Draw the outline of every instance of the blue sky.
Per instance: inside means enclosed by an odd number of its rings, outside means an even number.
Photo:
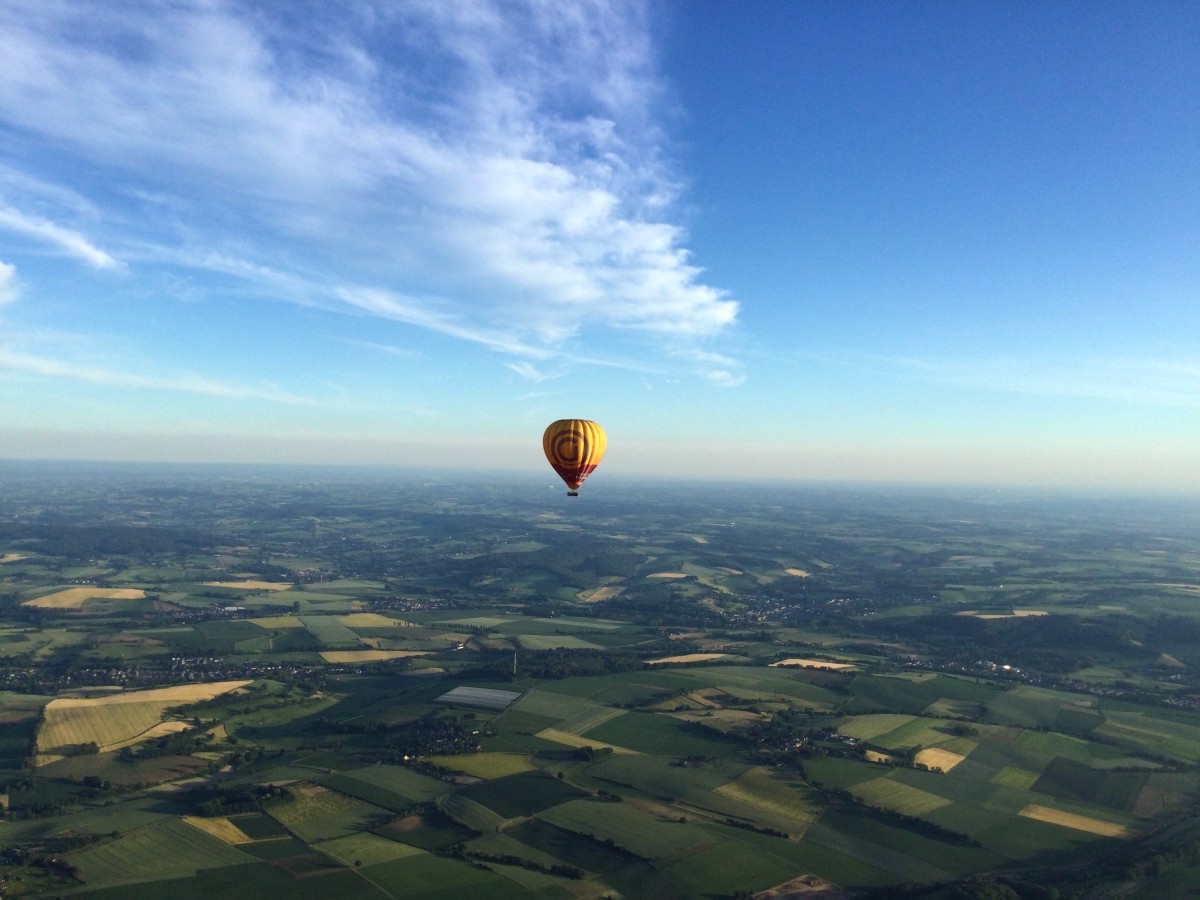
[[[555,417],[593,417],[609,430],[609,456],[588,487],[612,473],[1200,490],[1200,8],[1193,3],[496,2],[258,3],[170,0],[110,4],[9,0],[0,5],[0,457],[427,464],[541,470],[540,430]]]

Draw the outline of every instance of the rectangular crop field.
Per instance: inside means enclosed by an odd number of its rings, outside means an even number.
[[[446,769],[489,780],[513,775],[533,770],[535,767],[527,754],[522,754],[499,752],[484,752],[480,753],[428,757],[427,761]]]
[[[1035,804],[1031,804],[1020,811],[1020,815],[1039,821],[1046,822],[1068,828],[1102,836],[1122,838],[1129,836],[1129,831],[1124,825]]]
[[[856,798],[870,806],[875,806],[895,811],[904,815],[918,817],[950,803],[948,799],[919,789],[886,777],[882,777],[854,785],[850,791]]]
[[[1195,722],[1172,721],[1141,712],[1105,712],[1105,723],[1095,730],[1095,736],[1117,741],[1121,744],[1159,755],[1166,755],[1188,763],[1200,762],[1200,726]]]
[[[609,720],[589,730],[586,737],[612,743],[635,751],[670,756],[702,756],[721,759],[737,757],[739,745],[707,729],[681,721],[668,715],[632,711],[624,715]]]
[[[949,772],[966,759],[965,755],[938,748],[929,748],[919,751],[916,755],[914,761],[931,769],[937,769],[943,772]]]
[[[166,710],[209,699],[245,686],[250,681],[227,681],[204,684],[195,684],[141,691],[120,692],[106,697],[90,699],[61,698],[50,702],[45,709],[45,719],[37,737],[38,766],[65,756],[62,750],[93,742],[103,751],[118,747],[144,735],[160,724]]]
[[[429,655],[429,651],[364,649],[365,650],[329,650],[320,652],[321,657],[327,662],[334,664],[345,664],[379,662],[409,657]]]
[[[639,752],[627,748],[592,739],[587,738],[568,732],[557,729],[545,729],[536,735],[545,740],[575,748],[591,747],[597,749],[607,748],[618,754]]]
[[[267,810],[270,815],[306,842],[331,839],[367,830],[374,824],[390,818],[390,811],[315,784],[291,785],[292,800],[272,806]]]
[[[370,833],[359,833],[312,845],[317,849],[337,859],[348,866],[370,866],[421,854],[427,851]]]
[[[771,769],[759,766],[749,770],[733,781],[715,788],[717,793],[739,800],[774,814],[803,822],[810,822],[815,820],[823,808],[822,795],[804,784],[793,782]]]
[[[671,758],[639,754],[614,756],[600,761],[589,768],[589,776],[618,784],[628,785],[655,797],[681,797],[697,791],[708,791],[725,785],[747,772],[748,764],[738,761],[711,761],[699,766],[680,766]]]
[[[135,600],[145,598],[145,591],[140,589],[123,588],[78,587],[67,589],[25,601],[21,606],[50,609],[78,609],[91,599]]]
[[[467,786],[461,795],[488,808],[506,819],[532,815],[567,801],[582,798],[584,794],[563,781],[541,772],[534,772]]]
[[[592,701],[584,700],[579,697],[538,688],[534,688],[525,693],[512,707],[513,711],[546,717],[558,721],[581,714],[585,707],[597,710],[611,708]]]
[[[540,813],[539,818],[560,828],[594,837],[602,841],[608,840],[640,857],[651,859],[680,853],[716,843],[716,837],[699,826],[676,822],[667,822],[641,812],[625,804],[586,799],[571,801]]]
[[[355,780],[369,789],[378,788],[397,794],[414,804],[431,800],[450,792],[452,786],[438,779],[423,775],[402,766],[378,765],[344,771],[338,777]]]
[[[250,843],[253,839],[248,836],[229,819],[224,817],[206,817],[184,816],[182,821],[205,832],[231,845]]]
[[[572,635],[557,635],[521,634],[514,637],[521,648],[529,650],[574,649],[604,649],[601,645],[594,643]]]
[[[243,581],[205,582],[205,586],[213,586],[231,589],[276,592],[285,591],[292,588],[293,584],[289,582],[272,582],[257,580],[247,580]]]
[[[300,618],[306,629],[323,644],[332,645],[356,644],[360,643],[358,635],[340,622],[338,616],[317,616],[305,615]]]
[[[131,884],[143,881],[191,875],[201,869],[252,863],[258,861],[220,839],[179,819],[173,818],[126,833],[117,840],[90,847],[67,857],[79,870],[81,879],[91,886]]]
[[[395,900],[416,900],[436,897],[499,900],[521,900],[529,895],[524,889],[490,870],[477,868],[469,863],[427,853],[416,855],[368,866],[362,870],[363,874]]]

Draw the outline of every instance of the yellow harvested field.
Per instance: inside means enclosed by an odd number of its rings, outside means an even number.
[[[850,792],[861,802],[911,816],[920,816],[951,803],[949,799],[940,796],[883,776],[864,782],[857,783],[850,788]]]
[[[717,794],[739,800],[788,819],[809,822],[815,821],[821,809],[821,804],[817,792],[790,782],[785,778],[781,778],[770,768],[755,766],[731,781],[714,789]]]
[[[183,816],[183,821],[196,828],[231,845],[250,843],[254,841],[227,818],[221,817],[208,818],[189,816]]]
[[[868,749],[865,751],[865,755],[868,761],[878,763],[891,763],[895,758],[888,754]]]
[[[118,750],[126,746],[133,746],[145,741],[188,730],[194,726],[181,720],[168,720],[160,722],[138,735],[128,740],[105,746],[103,750]]]
[[[282,616],[260,617],[252,618],[245,620],[253,624],[266,629],[280,629],[301,628],[305,627],[303,623],[297,616],[291,615],[280,615]]]
[[[962,611],[954,614],[958,616],[968,616],[977,618],[983,620],[988,620],[1044,616],[1048,615],[1048,611],[1040,610],[1023,609],[1019,610],[1015,610],[1011,613],[982,613],[974,610]]]
[[[709,544],[709,539],[702,535],[697,535],[693,534],[688,536],[690,536],[692,540],[699,544]]]
[[[803,578],[805,577],[809,577],[811,573],[803,569],[797,568],[788,568],[784,571],[790,575]]]
[[[214,586],[234,589],[280,591],[288,590],[293,587],[293,583],[272,582],[252,580],[244,581],[206,582],[205,586]]]
[[[1106,837],[1129,837],[1129,829],[1120,824],[1038,805],[1032,804],[1022,809],[1019,815],[1052,824]]]
[[[708,661],[721,658],[728,654],[723,653],[695,653],[682,655],[666,657],[646,661],[648,665],[669,664],[678,664]]]
[[[489,780],[536,770],[537,768],[531,761],[528,754],[500,752],[484,752],[482,753],[424,757],[424,760],[439,767],[474,777]]]
[[[608,748],[615,754],[641,755],[638,751],[599,741],[557,729],[545,729],[537,733],[537,737],[574,748],[591,747],[597,749]]]
[[[83,744],[95,743],[102,752],[148,740],[163,723],[163,716],[168,709],[210,699],[250,684],[248,679],[201,684],[191,684],[141,691],[120,692],[97,698],[59,698],[46,705],[42,727],[38,730],[36,766],[43,765],[64,757],[66,751]]]
[[[145,598],[145,591],[140,589],[126,588],[79,587],[67,589],[26,601],[21,606],[55,609],[72,609],[82,607],[87,600],[95,598],[102,599],[131,600]]]
[[[338,621],[343,625],[349,628],[374,628],[397,627],[406,627],[412,624],[406,621],[392,618],[376,613],[355,613],[336,617]]]
[[[939,769],[943,772],[948,772],[964,760],[966,756],[937,748],[928,748],[920,751],[916,754],[914,761],[931,769]]]
[[[770,664],[771,667],[801,666],[826,669],[840,669],[853,668],[853,664],[843,663],[836,663],[828,661],[804,658],[789,658]]]
[[[662,573],[655,573],[645,576],[648,578],[675,579],[679,579],[688,577],[686,573],[672,572],[664,572]]]
[[[323,651],[319,654],[329,663],[349,663],[382,661],[400,658],[429,655],[430,651],[394,650],[375,650]]]
[[[7,553],[0,556],[0,564],[12,563],[24,559],[29,558],[25,555],[16,553]]]
[[[577,596],[580,601],[591,603],[599,602],[610,599],[620,594],[624,591],[624,587],[607,586],[597,588],[580,592]]]

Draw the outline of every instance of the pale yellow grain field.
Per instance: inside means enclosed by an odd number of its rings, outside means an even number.
[[[1128,837],[1129,831],[1124,825],[1038,805],[1032,804],[1022,809],[1019,815],[1041,821],[1089,833],[1107,837]]]
[[[192,684],[141,691],[123,692],[99,698],[59,698],[46,705],[42,727],[38,731],[35,765],[40,766],[64,757],[62,750],[93,742],[104,752],[131,745],[164,732],[154,730],[163,724],[163,715],[167,709],[210,699],[250,684],[249,679],[202,684]]]
[[[966,758],[965,756],[938,748],[926,748],[916,754],[914,761],[932,769],[936,768],[948,773]]]
[[[196,828],[231,845],[250,843],[254,841],[227,818],[221,817],[207,818],[188,816],[183,816],[183,821]]]
[[[383,661],[400,658],[429,655],[429,651],[393,650],[376,650],[323,651],[319,654],[329,663],[350,663]]]
[[[15,553],[7,553],[0,556],[0,564],[5,564],[14,562],[28,558],[26,555]]]
[[[803,569],[797,568],[788,568],[784,571],[790,575],[803,578],[806,577],[810,577],[811,573]]]
[[[648,578],[675,579],[679,579],[688,577],[686,573],[674,572],[663,572],[661,573],[655,573],[645,576]]]
[[[251,580],[246,581],[208,582],[203,584],[207,586],[214,586],[235,589],[277,591],[283,591],[291,589],[294,585],[292,583]]]
[[[843,663],[836,663],[823,660],[819,660],[803,658],[789,658],[770,664],[770,667],[776,667],[799,666],[837,670],[842,669],[853,668],[853,664]]]
[[[169,720],[159,722],[140,734],[128,740],[104,747],[104,751],[118,750],[126,746],[132,746],[156,738],[188,730],[194,726],[181,720]]]
[[[338,622],[349,628],[375,628],[398,627],[410,627],[411,623],[403,620],[395,619],[376,613],[365,612],[367,613],[354,613],[336,617]]]
[[[624,591],[624,587],[603,586],[594,589],[583,591],[577,594],[577,598],[583,602],[592,603],[600,602],[610,599],[619,595]]]
[[[574,748],[591,747],[595,749],[609,748],[614,754],[642,755],[637,751],[599,741],[557,729],[545,729],[536,734],[537,737]]]
[[[299,618],[293,615],[280,615],[282,616],[260,617],[246,619],[246,621],[266,629],[280,629],[303,628],[304,624]]]
[[[20,605],[30,607],[56,609],[73,609],[82,607],[87,600],[95,598],[125,600],[144,599],[145,590],[128,588],[77,587],[68,589],[26,601]]]
[[[684,655],[672,656],[651,660],[647,660],[646,663],[651,665],[666,664],[678,664],[696,662],[702,662],[722,658],[728,654],[721,653],[694,653]]]

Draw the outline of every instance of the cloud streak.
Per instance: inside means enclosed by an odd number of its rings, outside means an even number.
[[[0,206],[0,230],[8,230],[57,247],[72,256],[96,268],[105,269],[120,268],[120,263],[106,252],[93,245],[87,238],[75,231],[38,217],[28,215],[10,207]]]
[[[16,267],[0,260],[0,307],[12,302],[17,298],[19,292],[16,275]]]
[[[113,191],[71,185],[116,226],[114,254],[197,260],[244,259],[241,271],[225,271],[264,287],[263,271],[279,273],[278,281],[327,286],[322,300],[276,283],[275,298],[388,318],[530,360],[575,353],[597,333],[644,336],[644,344],[700,344],[724,333],[737,319],[738,303],[705,281],[686,249],[687,232],[672,219],[682,184],[667,162],[661,122],[665,104],[643,5],[631,2],[357,3],[335,10],[317,3],[303,14],[243,3],[156,0],[101,6],[15,0],[0,7],[0,117],[25,140],[105,172]],[[0,208],[0,225],[52,243],[96,267],[113,267],[117,259],[52,221]]]
[[[313,401],[290,392],[271,387],[259,388],[234,385],[195,375],[185,375],[169,377],[133,374],[16,352],[0,347],[0,370],[43,377],[62,379],[109,387],[141,389],[195,394],[223,398],[260,400],[291,405],[314,405]]]

